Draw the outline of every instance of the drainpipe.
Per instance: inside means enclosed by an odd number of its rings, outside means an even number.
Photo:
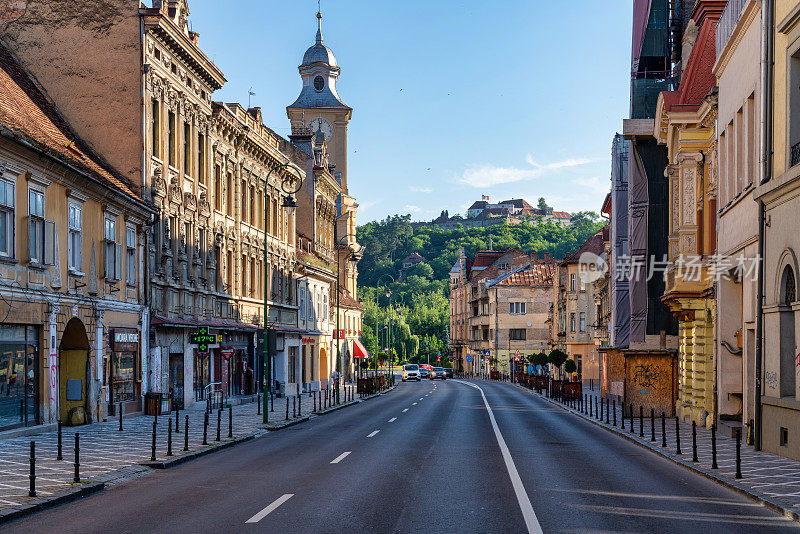
[[[773,146],[772,131],[773,122],[772,118],[773,106],[772,102],[774,57],[774,0],[764,0],[762,7],[762,59],[761,63],[762,85],[761,111],[762,173],[760,184],[765,184],[771,179]],[[763,333],[764,266],[765,208],[763,200],[758,199],[758,262],[755,359],[755,394],[754,439],[755,450],[762,450],[762,404],[761,399],[762,389],[763,351],[764,338]]]

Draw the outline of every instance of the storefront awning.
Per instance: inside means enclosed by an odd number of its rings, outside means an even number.
[[[353,359],[366,359],[370,357],[368,352],[360,340],[354,338],[353,349]]]

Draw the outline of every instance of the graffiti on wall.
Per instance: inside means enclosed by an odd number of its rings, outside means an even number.
[[[768,389],[774,390],[778,388],[778,376],[777,372],[771,371],[765,372],[765,379],[766,385]]]
[[[656,382],[660,379],[661,371],[656,365],[648,363],[643,363],[634,367],[633,378],[634,384],[635,384],[644,388],[649,388],[656,384]]]

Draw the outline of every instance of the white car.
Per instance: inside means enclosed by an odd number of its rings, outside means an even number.
[[[402,373],[402,381],[413,380],[420,381],[421,379],[419,368],[418,364],[408,364],[404,365]]]

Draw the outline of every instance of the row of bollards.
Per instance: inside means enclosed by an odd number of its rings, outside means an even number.
[[[609,411],[613,416],[613,427],[617,426],[616,400],[612,401],[610,407],[608,398],[604,401],[592,395],[584,394],[575,398],[567,399],[566,404],[581,413],[597,419],[603,423],[605,413],[605,423],[609,425]],[[742,478],[741,465],[741,451],[742,431],[737,428],[735,433],[736,449],[735,478]],[[711,469],[718,470],[716,435],[716,425],[711,425]],[[697,427],[696,422],[692,420],[692,462],[699,462],[697,446]],[[675,417],[675,435],[676,455],[682,455],[679,417]],[[650,413],[650,433],[649,440],[654,443],[657,441],[656,434],[655,411],[651,406]],[[661,444],[662,448],[667,448],[666,415],[662,410],[661,415]],[[643,425],[644,417],[643,406],[639,405],[639,437],[645,438]],[[629,406],[629,433],[634,434],[634,407],[632,402]],[[625,410],[623,409],[621,415],[621,421],[620,428],[625,429]]]

